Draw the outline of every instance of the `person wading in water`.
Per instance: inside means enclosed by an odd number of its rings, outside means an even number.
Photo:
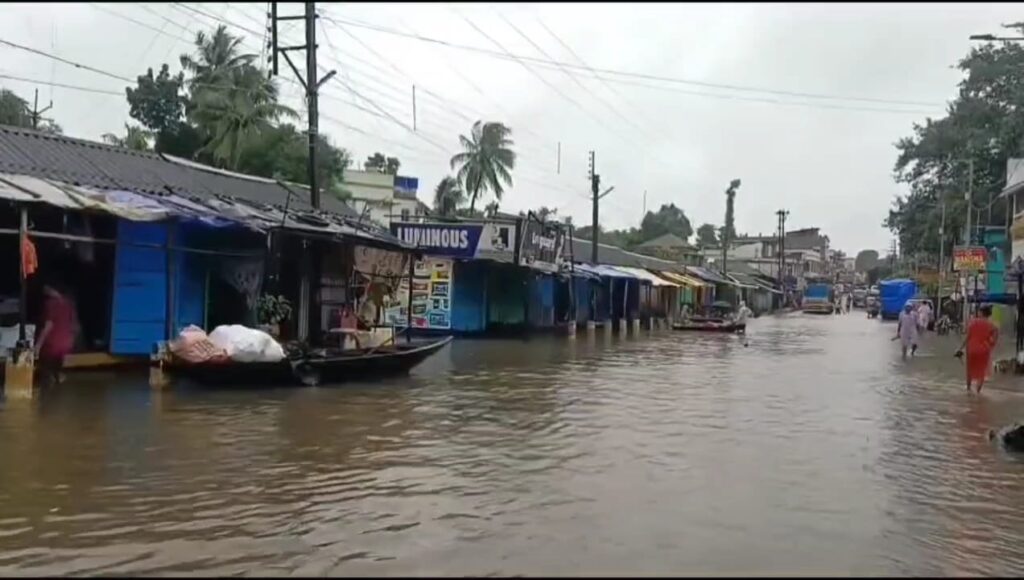
[[[979,308],[978,316],[971,320],[968,325],[964,341],[956,353],[957,358],[964,356],[966,347],[966,388],[970,393],[972,382],[976,384],[977,394],[981,392],[991,361],[991,355],[998,340],[998,330],[996,326],[990,319],[992,312],[992,305],[983,305]]]
[[[62,292],[63,287],[55,281],[47,281],[43,286],[44,303],[40,328],[35,344],[35,354],[42,380],[49,385],[61,382],[64,359],[73,350],[77,317],[74,307],[66,293]]]
[[[918,339],[918,327],[919,325],[916,313],[912,304],[907,303],[900,315],[897,330],[897,335],[893,340],[901,340],[902,359],[906,360],[908,347],[910,348],[912,357],[916,354]]]

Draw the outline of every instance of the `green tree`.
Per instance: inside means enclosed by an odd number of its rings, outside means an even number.
[[[697,242],[700,247],[714,246],[718,244],[718,240],[716,227],[712,224],[706,223],[700,226],[696,231],[697,237]]]
[[[200,151],[209,153],[220,163],[231,169],[236,169],[239,165],[242,152],[252,140],[258,138],[261,132],[269,130],[280,117],[297,117],[294,111],[278,103],[278,93],[276,85],[257,68],[250,66],[243,66],[232,73],[230,83],[215,90],[203,90],[197,93],[193,92],[194,103],[193,118],[209,139]]]
[[[220,86],[233,84],[239,71],[247,67],[251,67],[257,58],[255,54],[243,53],[241,50],[242,38],[234,36],[227,32],[227,25],[219,25],[211,36],[202,31],[198,32],[194,42],[196,50],[196,55],[185,54],[180,57],[180,62],[183,69],[191,74],[188,85],[194,98],[204,90],[217,90]]]
[[[450,176],[446,176],[437,184],[434,194],[433,208],[435,212],[442,216],[449,217],[456,215],[456,212],[465,201],[465,194],[456,178]]]
[[[0,89],[0,124],[13,126],[30,128],[32,124],[27,101],[21,98],[15,93],[7,89]]]
[[[363,165],[365,171],[375,171],[381,173],[393,175],[397,175],[401,163],[399,159],[395,157],[388,157],[379,152],[376,152],[367,158]]]
[[[953,244],[962,241],[966,211],[965,192],[973,190],[972,201],[984,224],[989,218],[988,201],[1003,187],[1007,158],[1024,156],[1024,49],[1020,44],[999,42],[975,46],[956,66],[963,74],[956,98],[948,104],[945,117],[936,119],[928,118],[922,123],[913,125],[913,135],[896,142],[895,181],[909,185],[909,195],[897,197],[884,224],[897,235],[904,254],[910,256],[938,254],[942,202],[946,204],[947,222],[944,243],[947,256]],[[1007,209],[1004,201],[992,205],[991,224],[1005,224]],[[1024,32],[1024,26],[1016,24],[1010,26]]]
[[[159,74],[154,77],[153,68],[148,68],[146,74],[137,76],[137,87],[126,87],[130,116],[157,136],[164,135],[175,132],[182,122],[187,98],[183,91],[184,81],[183,73],[172,76],[167,64],[162,64]]]
[[[473,124],[470,136],[460,135],[459,139],[463,150],[452,157],[450,163],[452,169],[457,169],[457,177],[470,197],[470,211],[472,212],[480,195],[490,191],[499,202],[507,186],[511,187],[513,182],[511,172],[515,167],[516,155],[512,148],[514,143],[511,137],[511,129],[498,122],[484,122],[479,120]]]
[[[687,241],[693,232],[691,224],[684,211],[677,207],[673,204],[663,204],[656,213],[648,211],[640,224],[640,234],[645,241],[650,240],[668,233],[674,234]]]
[[[862,250],[857,255],[855,259],[855,271],[860,272],[867,272],[877,265],[879,258],[878,252],[874,250]]]
[[[238,170],[245,173],[302,184],[308,186],[308,145],[306,136],[290,123],[264,129],[250,140],[240,155]],[[344,173],[350,162],[350,156],[347,150],[335,147],[321,133],[318,137],[317,152],[317,177],[319,186],[339,198],[347,198],[348,192],[344,185]]]
[[[124,137],[120,137],[112,133],[107,133],[101,136],[103,141],[109,144],[138,151],[146,151],[150,150],[150,143],[151,133],[142,127],[126,124],[125,125],[126,132]]]

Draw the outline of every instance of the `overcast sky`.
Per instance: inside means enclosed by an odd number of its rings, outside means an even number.
[[[837,248],[852,254],[863,248],[887,250],[891,236],[880,225],[900,187],[893,183],[894,141],[911,133],[912,123],[943,114],[944,103],[955,95],[959,74],[950,67],[970,49],[969,34],[1000,31],[1000,24],[1020,20],[1024,13],[1014,4],[472,4],[322,4],[319,59],[323,69],[339,71],[323,88],[321,130],[360,161],[377,150],[402,159],[402,174],[420,177],[420,197],[429,204],[435,184],[449,172],[448,160],[474,119],[502,121],[512,127],[519,157],[514,186],[501,201],[506,212],[553,205],[578,226],[590,224],[587,153],[593,149],[603,184],[616,188],[602,203],[602,225],[615,228],[639,225],[645,200],[648,210],[670,201],[685,210],[695,228],[703,222],[722,223],[725,209],[724,191],[733,177],[743,179],[736,200],[736,230],[753,234],[775,231],[777,208],[790,209],[788,228],[819,226]],[[0,37],[129,79],[166,61],[176,70],[196,31],[227,21],[252,53],[261,51],[267,4],[5,4],[0,22]],[[129,111],[124,96],[86,92],[0,78],[0,85],[30,99],[37,85],[43,102],[54,101],[50,115],[72,136],[94,139],[107,132],[122,133]],[[0,74],[124,93],[124,82],[0,44]],[[301,111],[300,91],[283,60],[280,73],[287,103]],[[301,21],[282,24],[282,44],[302,44]],[[412,84],[417,86],[417,131],[412,132]],[[300,13],[301,4],[281,5],[281,14]],[[535,58],[544,62],[500,58],[493,53]],[[411,35],[443,40],[459,48],[423,41]],[[599,79],[580,62],[604,70]]]

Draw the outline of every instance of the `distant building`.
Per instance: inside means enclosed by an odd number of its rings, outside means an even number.
[[[701,253],[684,239],[672,233],[668,233],[642,243],[635,248],[636,252],[642,254],[666,260],[679,262],[689,265],[702,265]]]
[[[398,176],[374,171],[346,170],[344,187],[351,193],[350,205],[366,219],[380,226],[387,227],[392,222],[401,222],[419,221],[429,213],[429,208],[417,198],[418,179],[413,177]]]

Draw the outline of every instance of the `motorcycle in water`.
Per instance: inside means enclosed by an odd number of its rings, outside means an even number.
[[[868,297],[866,300],[866,304],[865,308],[867,313],[868,318],[875,318],[879,315],[880,311],[880,305],[878,299],[874,297]]]

